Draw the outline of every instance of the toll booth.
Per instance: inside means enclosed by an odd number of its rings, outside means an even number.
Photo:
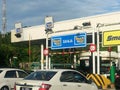
[[[106,75],[110,73],[110,70],[111,62],[114,62],[117,69],[118,65],[117,67],[118,64],[118,62],[117,53],[115,52],[111,52],[111,57],[109,57],[109,52],[105,51],[100,51],[100,74],[106,74]],[[79,66],[80,64],[79,69],[84,71],[85,72],[91,73],[93,72],[92,69],[93,71],[92,67],[93,69],[92,65],[93,67],[92,62],[93,64],[92,60],[93,62],[92,57],[90,52],[83,52],[85,53],[81,53],[79,61]],[[95,62],[93,63],[96,63],[95,68],[97,68],[97,53],[95,57]],[[97,71],[98,70],[94,71],[97,72]]]

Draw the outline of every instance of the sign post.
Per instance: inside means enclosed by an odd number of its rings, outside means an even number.
[[[96,50],[96,45],[94,44],[90,44],[90,45],[89,49],[91,53],[91,57],[93,57],[93,54]],[[92,72],[95,73],[95,60],[92,60],[93,67],[92,68]]]
[[[46,49],[48,49],[48,35],[51,31],[52,33],[52,28],[54,27],[53,23],[54,25],[53,20],[54,19],[50,16],[46,16],[45,19],[45,25],[46,37]],[[49,66],[48,55],[46,55],[46,69],[49,69]]]

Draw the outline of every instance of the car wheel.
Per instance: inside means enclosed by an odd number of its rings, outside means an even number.
[[[5,86],[0,89],[2,90],[9,90],[9,88]]]

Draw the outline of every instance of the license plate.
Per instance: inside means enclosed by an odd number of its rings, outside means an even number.
[[[25,87],[21,87],[20,90],[32,90],[32,88]]]

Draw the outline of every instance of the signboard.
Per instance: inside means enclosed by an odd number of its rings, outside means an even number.
[[[45,49],[44,49],[43,53],[46,57],[49,53],[49,52],[47,48]]]
[[[95,52],[96,50],[96,45],[94,44],[90,44],[90,48],[89,46],[90,52]]]
[[[46,29],[50,29],[53,28],[54,24],[53,26],[53,18],[50,16],[46,16],[45,19],[45,27]]]
[[[74,34],[59,36],[55,36],[51,38],[51,49],[57,49],[70,48],[82,47],[86,47],[86,41],[87,43],[86,38],[86,33],[77,33],[79,34]]]
[[[115,30],[111,31],[104,31],[103,34],[103,40],[102,43],[103,41],[103,46],[107,46],[120,45],[120,30]]]
[[[16,23],[15,26],[16,33],[22,33],[22,24],[20,23]]]

